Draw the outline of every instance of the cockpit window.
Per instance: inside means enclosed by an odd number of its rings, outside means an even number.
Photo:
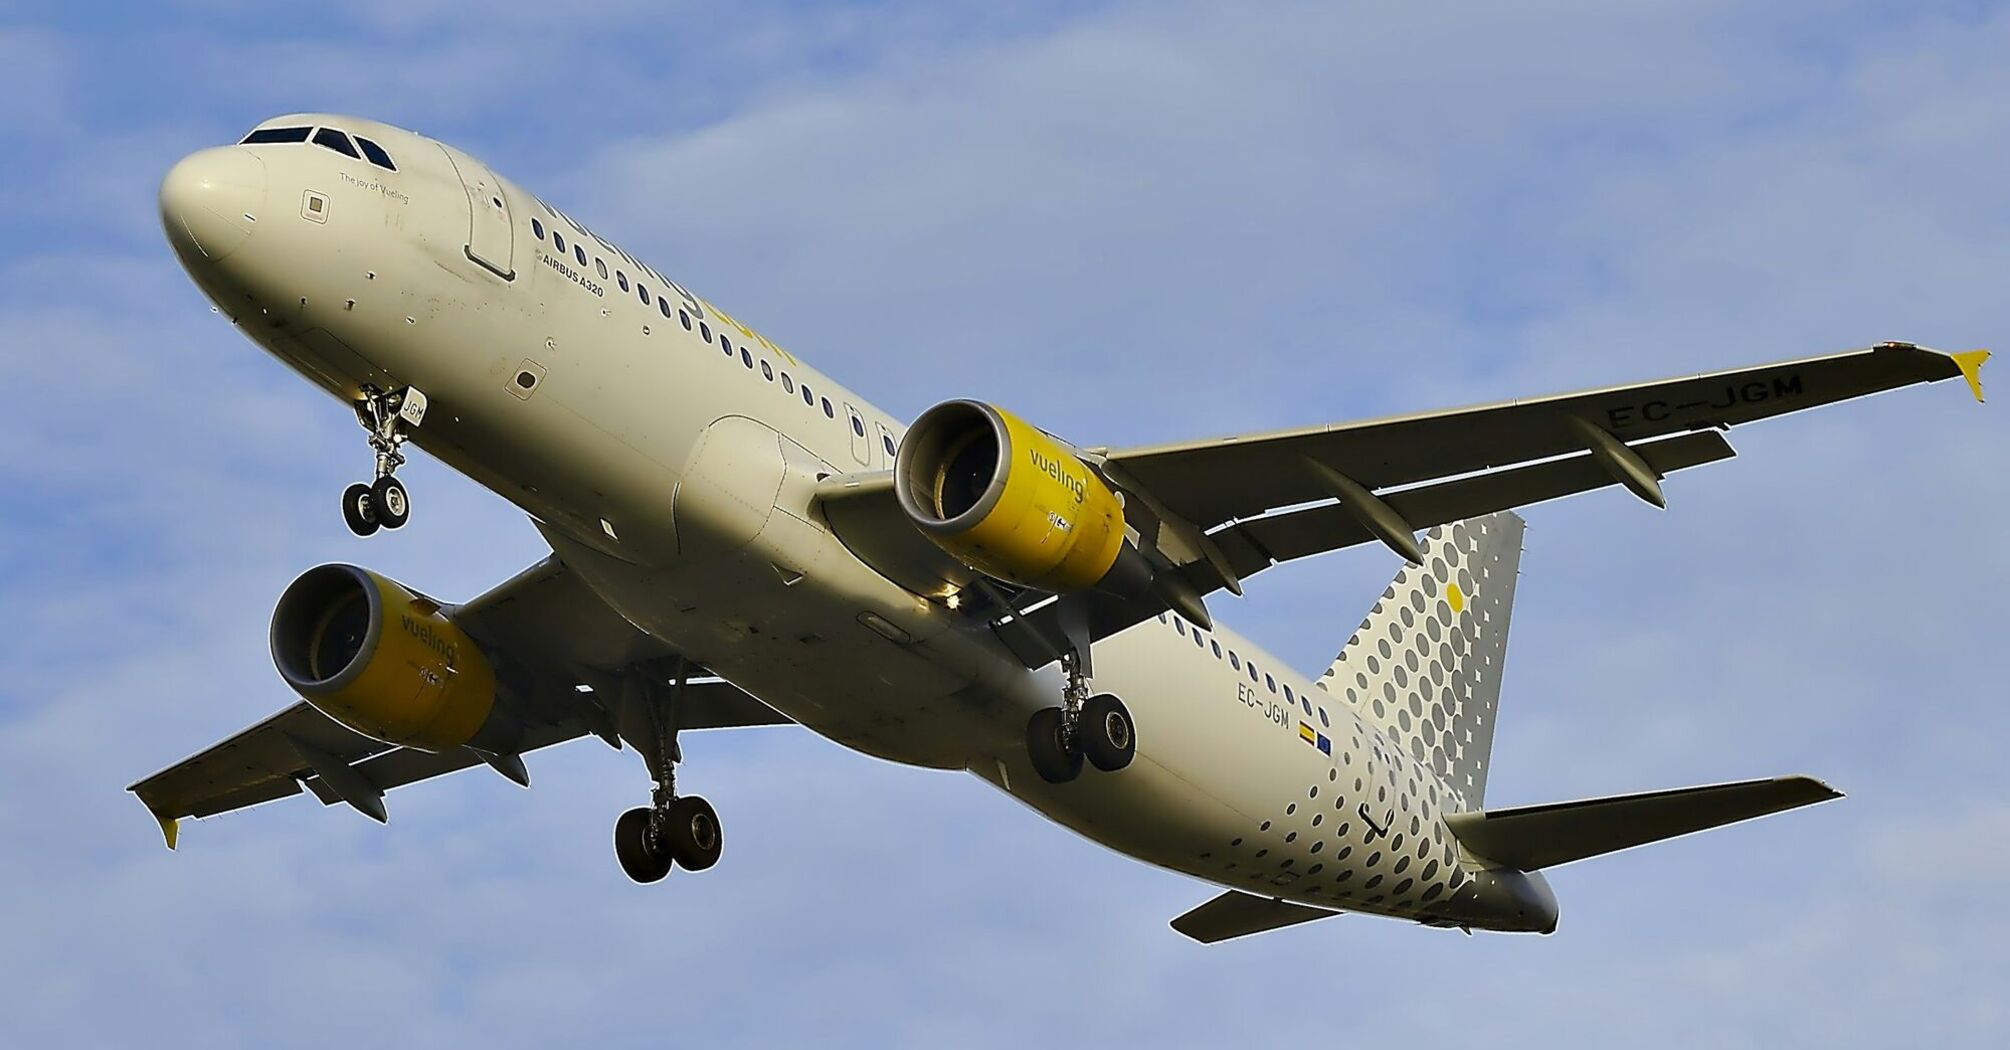
[[[396,167],[386,151],[374,141],[357,135],[355,141],[367,159],[373,164],[390,171],[397,171]]]
[[[256,129],[249,133],[239,144],[294,143],[306,142],[312,129],[305,127],[279,127]]]
[[[361,159],[361,156],[347,135],[340,130],[324,127],[314,134],[313,143],[357,159]]]
[[[390,171],[397,171],[396,166],[386,151],[374,141],[358,135],[353,137],[364,156],[370,163]]]

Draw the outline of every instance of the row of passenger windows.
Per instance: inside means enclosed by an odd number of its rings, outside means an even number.
[[[532,233],[542,242],[548,239],[560,257],[570,253],[581,268],[591,266],[602,280],[613,279],[624,294],[632,290],[644,306],[654,304],[664,319],[675,317],[686,331],[697,331],[705,342],[718,345],[729,359],[736,355],[748,370],[757,368],[754,356],[744,344],[736,349],[723,329],[715,335],[709,323],[701,320],[695,324],[687,311],[673,305],[668,295],[653,296],[642,280],[631,282],[625,271],[616,266],[611,272],[604,259],[596,255],[590,259],[582,244],[575,240],[569,247],[563,235],[555,228],[548,231],[540,219],[532,217]],[[799,394],[806,405],[820,409],[827,418],[836,419],[835,407],[829,398],[816,396],[808,383],[798,384],[786,370],[778,372],[765,358],[758,362],[758,369],[766,381],[780,383],[785,393]],[[863,438],[867,432],[863,419],[850,413],[850,426],[855,436]],[[896,448],[890,435],[882,433],[881,443],[888,458],[895,456]]]
[[[356,159],[367,159],[371,164],[390,171],[398,170],[388,154],[378,143],[359,135],[352,137],[339,129],[328,127],[316,129],[308,127],[279,127],[254,130],[241,141],[241,145],[285,143],[302,143],[311,141],[315,144]]]
[[[1261,672],[1253,660],[1245,661],[1231,648],[1225,650],[1218,640],[1206,638],[1199,627],[1189,628],[1180,617],[1160,613],[1158,618],[1162,623],[1169,622],[1175,631],[1183,637],[1190,637],[1196,646],[1205,650],[1210,649],[1217,659],[1225,659],[1235,671],[1246,671],[1251,681],[1262,685],[1273,694],[1280,693],[1280,683],[1270,674]],[[1309,698],[1295,694],[1290,685],[1286,683],[1281,685],[1281,691],[1286,700],[1297,704],[1308,718],[1314,717],[1315,711]],[[1322,727],[1330,728],[1330,721],[1323,705],[1317,709],[1316,715]]]

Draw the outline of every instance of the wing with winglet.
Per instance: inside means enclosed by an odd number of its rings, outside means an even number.
[[[1198,597],[1223,588],[1240,593],[1241,581],[1279,563],[1372,540],[1415,559],[1415,531],[1607,486],[1621,486],[1657,506],[1666,504],[1660,481],[1671,473],[1734,456],[1721,431],[1740,424],[1920,383],[1961,377],[1980,401],[1979,373],[1988,351],[1950,354],[1894,341],[1842,354],[1551,396],[1293,430],[1119,450],[1086,450],[1081,458],[1124,497],[1127,525],[1180,585],[1129,598],[1092,593],[1073,603],[1006,600],[1016,608],[988,608],[1000,637],[1031,667],[1057,659],[1069,629],[1063,618],[1083,619],[1093,640],[1170,609],[1199,616]],[[905,525],[888,472],[829,478],[817,494],[833,529],[861,558],[916,592],[937,597],[979,582],[979,575]]]
[[[392,788],[484,764],[519,784],[529,785],[521,755],[592,733],[614,744],[623,736],[621,711],[602,694],[619,675],[663,667],[677,658],[675,650],[620,618],[552,556],[466,604],[445,610],[450,620],[485,649],[508,661],[527,716],[520,741],[508,755],[461,747],[438,753],[386,743],[346,728],[302,701],[130,787],[160,823],[170,849],[176,847],[180,818],[211,816],[307,792],[328,804],[342,802],[381,822],[387,818],[382,795]],[[787,724],[791,721],[728,682],[700,676],[686,681],[677,711],[680,730]]]

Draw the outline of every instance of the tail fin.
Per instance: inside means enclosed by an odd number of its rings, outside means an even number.
[[[1532,871],[1842,797],[1826,784],[1803,775],[1500,810],[1454,813],[1446,818],[1451,831],[1473,854],[1524,871]]]
[[[1423,565],[1403,567],[1317,684],[1329,693],[1344,697],[1357,714],[1384,733],[1417,762],[1434,770],[1456,796],[1445,810],[1478,809],[1482,804],[1525,522],[1510,511],[1436,527],[1426,536]]]

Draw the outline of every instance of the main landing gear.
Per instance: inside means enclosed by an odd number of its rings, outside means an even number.
[[[698,796],[677,796],[675,785],[675,765],[682,759],[677,737],[679,708],[688,669],[680,659],[668,698],[659,696],[659,686],[637,675],[624,682],[626,708],[643,707],[650,747],[642,750],[656,783],[650,806],[630,809],[616,823],[613,837],[615,852],[624,872],[636,883],[650,883],[663,879],[675,865],[697,872],[713,866],[721,856],[723,840],[720,822],[710,803]]]
[[[1085,658],[1076,651],[1064,655],[1062,661],[1068,677],[1061,707],[1041,709],[1032,716],[1027,726],[1027,748],[1031,764],[1044,781],[1055,784],[1070,782],[1080,774],[1084,761],[1105,772],[1115,772],[1128,766],[1136,753],[1136,724],[1122,701],[1109,693],[1090,695]]]
[[[399,447],[409,438],[407,430],[422,423],[428,402],[423,392],[413,386],[387,393],[368,386],[354,407],[360,424],[370,434],[369,441],[375,455],[375,481],[350,485],[344,493],[342,503],[345,522],[357,536],[369,536],[381,528],[397,529],[408,521],[410,510],[409,495],[393,473],[405,461]]]

